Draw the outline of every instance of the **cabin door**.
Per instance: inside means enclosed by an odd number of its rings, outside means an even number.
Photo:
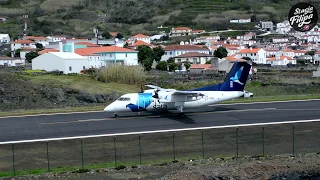
[[[145,109],[146,108],[145,105],[146,104],[145,101],[145,97],[143,95],[139,95],[139,97],[137,98],[139,98],[138,102],[139,110],[141,109]]]

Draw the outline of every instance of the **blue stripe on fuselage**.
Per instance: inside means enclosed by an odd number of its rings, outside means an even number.
[[[136,103],[137,104],[133,104],[131,103],[127,105],[126,106],[126,107],[131,109],[132,112],[136,112],[138,111],[145,110],[152,102],[152,93],[138,93],[138,99]]]

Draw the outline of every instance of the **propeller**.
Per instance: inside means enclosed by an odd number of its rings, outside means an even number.
[[[156,94],[151,97],[158,99],[159,97],[158,92],[161,90],[157,89],[154,91],[155,93]]]
[[[150,88],[155,89],[154,93],[156,94],[151,97],[158,99],[159,97],[158,92],[164,89],[162,88],[157,86],[151,85],[145,85]]]

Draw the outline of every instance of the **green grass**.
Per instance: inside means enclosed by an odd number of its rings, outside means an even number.
[[[53,87],[72,88],[81,90],[85,91],[89,93],[98,94],[117,92],[122,93],[128,93],[135,92],[139,91],[139,86],[130,85],[115,83],[105,83],[97,81],[88,76],[68,75],[52,75],[48,74],[50,75],[41,75],[37,76],[29,75],[23,75],[26,77],[31,78],[31,81],[35,83],[40,84],[47,85]]]
[[[140,162],[117,162],[117,163],[116,167],[114,162],[112,163],[99,164],[95,164],[80,166],[73,166],[59,167],[53,168],[48,171],[48,169],[37,169],[25,171],[16,171],[15,176],[32,175],[36,175],[43,174],[48,172],[53,173],[77,172],[79,173],[84,172],[86,172],[92,170],[98,170],[106,168],[111,168],[120,169],[128,167],[135,167],[140,164]],[[146,165],[161,166],[166,165],[174,160],[168,158],[168,159],[145,161],[141,162],[141,165]],[[14,176],[14,172],[0,172],[0,177],[5,177]],[[201,159],[201,157],[191,157],[193,158],[187,157],[182,157],[177,159],[180,161],[186,161],[190,159]]]

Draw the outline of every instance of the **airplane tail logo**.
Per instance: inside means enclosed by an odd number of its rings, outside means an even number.
[[[220,90],[223,91],[243,91],[251,69],[251,65],[246,62],[235,62],[227,77],[224,82],[224,83],[221,84]]]

